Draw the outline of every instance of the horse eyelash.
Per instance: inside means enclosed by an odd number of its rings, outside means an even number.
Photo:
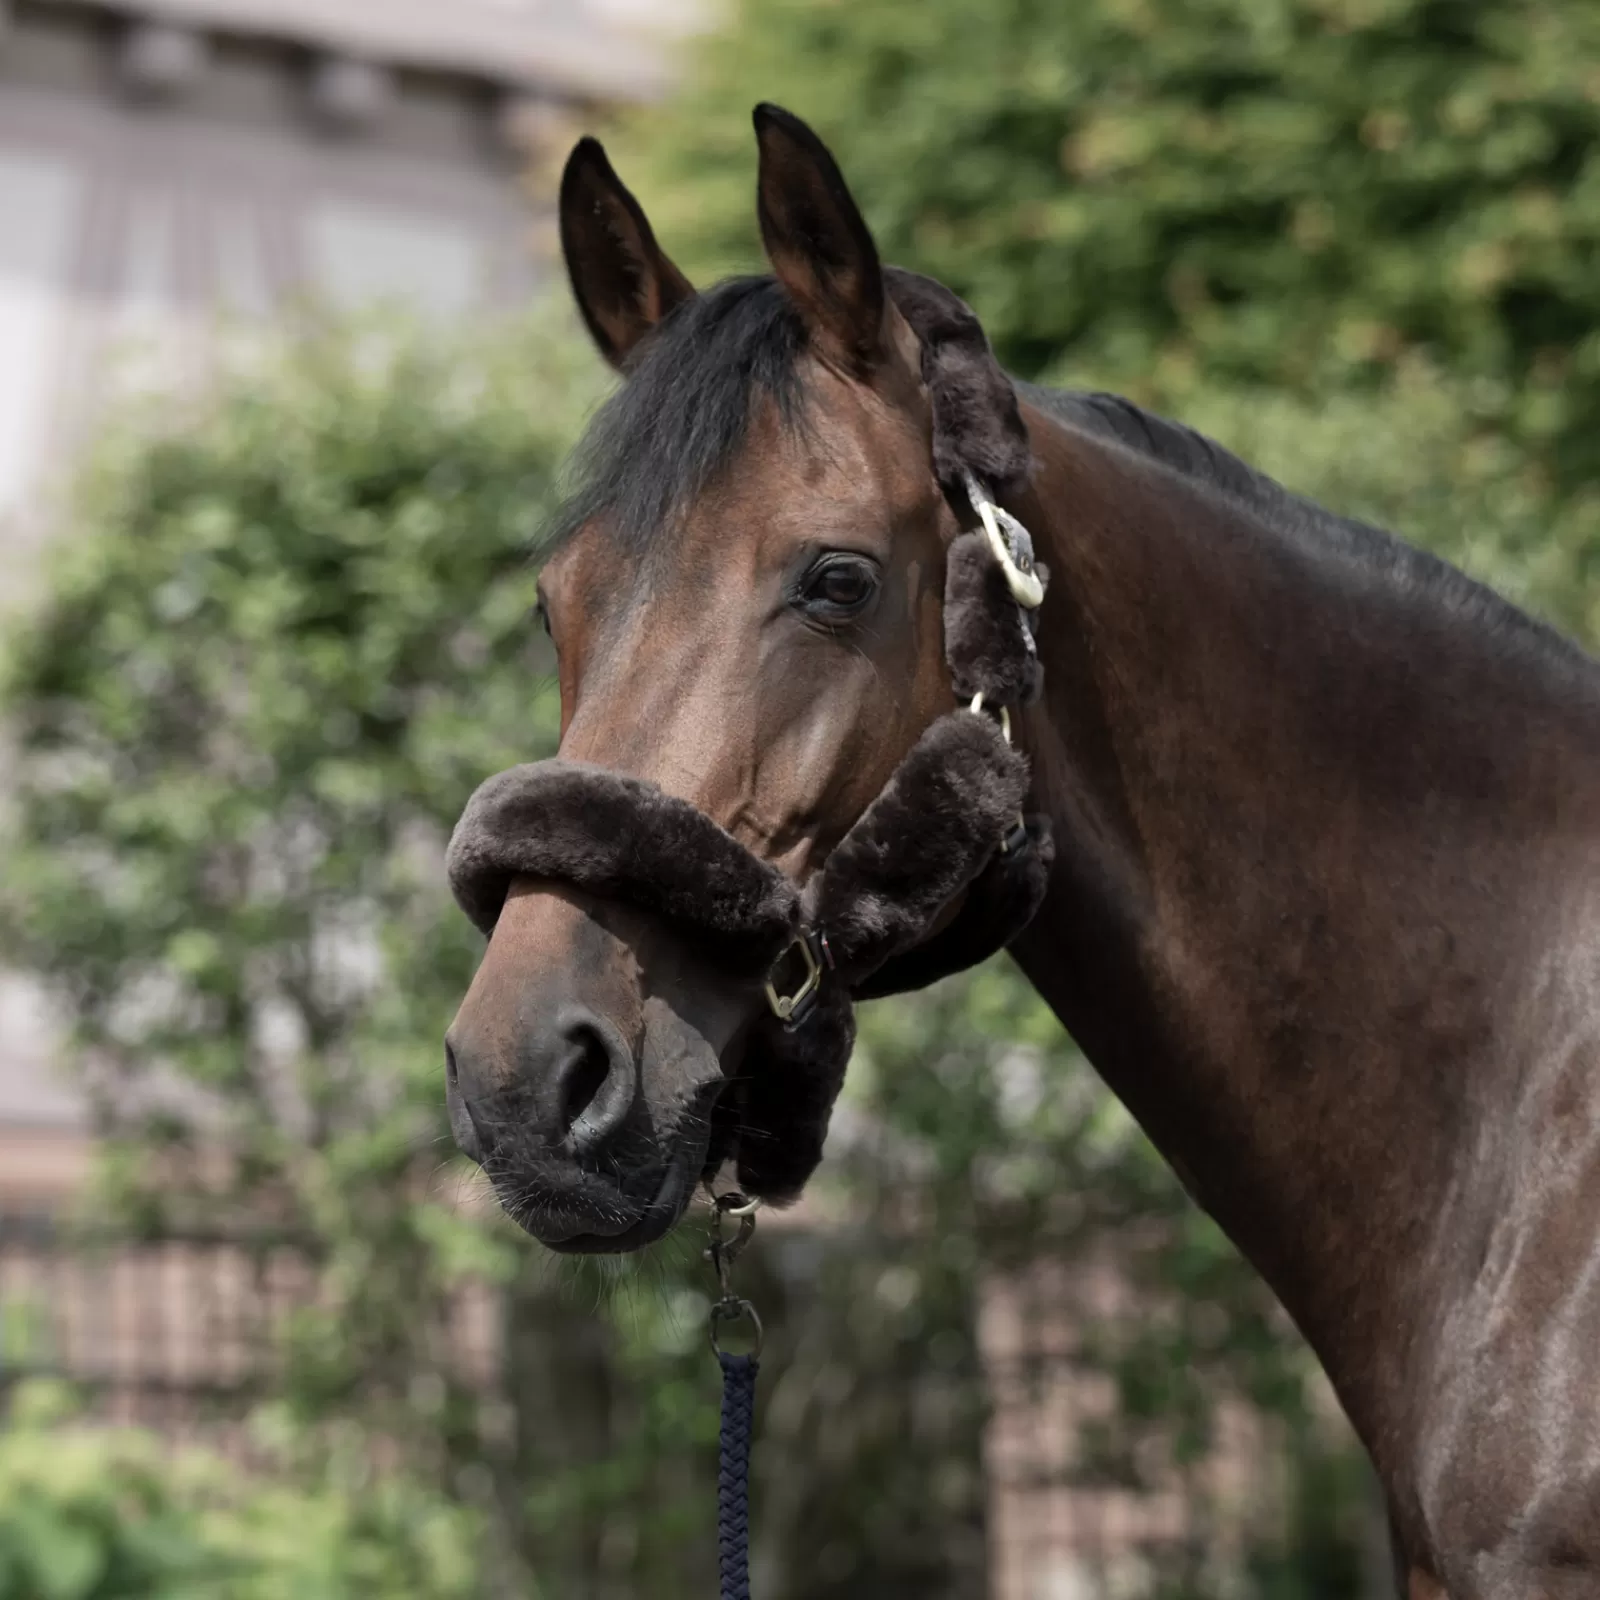
[[[790,590],[789,601],[791,605],[803,606],[808,603],[807,586],[836,561],[858,563],[871,571],[874,593],[882,584],[882,572],[878,565],[871,557],[853,551],[829,551],[824,553],[808,566],[794,581]],[[841,619],[840,626],[846,626],[852,619]]]

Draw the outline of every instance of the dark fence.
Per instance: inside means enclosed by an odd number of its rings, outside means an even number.
[[[1085,1348],[1084,1329],[1134,1328],[1148,1309],[1131,1302],[1114,1269],[1043,1265],[995,1274],[986,1282],[974,1324],[975,1363],[946,1382],[926,1353],[908,1361],[887,1350],[879,1366],[857,1326],[831,1326],[830,1298],[817,1292],[819,1272],[866,1272],[854,1302],[897,1293],[892,1257],[878,1270],[834,1242],[799,1231],[769,1237],[754,1285],[775,1322],[774,1356],[763,1377],[757,1466],[758,1534],[765,1514],[768,1551],[805,1551],[838,1516],[826,1486],[905,1434],[926,1430],[930,1488],[910,1485],[908,1506],[981,1452],[969,1557],[949,1557],[934,1594],[1002,1600],[1096,1600],[1099,1596],[1300,1594],[1333,1600],[1385,1593],[1383,1536],[1339,1420],[1295,1436],[1242,1401],[1219,1407],[1203,1447],[1174,1452],[1154,1436],[1132,1443],[1101,1355]],[[58,1375],[79,1388],[94,1417],[250,1456],[244,1417],[278,1382],[281,1322],[318,1296],[318,1275],[304,1253],[272,1237],[100,1242],[68,1230],[47,1211],[0,1211],[0,1385],[26,1375]],[[631,1405],[594,1350],[581,1307],[542,1312],[485,1286],[463,1291],[451,1314],[448,1377],[485,1397],[485,1414],[510,1411],[534,1447],[506,1460],[508,1481],[523,1479],[533,1463],[615,1448]],[[700,1465],[663,1463],[662,1493],[709,1505],[710,1485],[682,1481]],[[858,1579],[815,1577],[839,1597],[878,1592],[869,1563]],[[589,1577],[571,1595],[632,1594],[634,1581],[620,1574],[613,1587]],[[806,1564],[787,1554],[771,1562],[766,1592],[785,1595],[777,1574]],[[573,1398],[584,1385],[597,1397],[582,1440]],[[982,1390],[971,1432],[949,1416]],[[658,1594],[694,1593],[698,1577],[668,1584]],[[548,1530],[530,1545],[530,1562],[552,1548]],[[709,1363],[703,1376],[708,1407],[716,1397]],[[1305,1566],[1305,1581],[1272,1569]],[[582,1360],[584,1372],[567,1372],[556,1363]],[[485,1458],[506,1450],[485,1437]]]
[[[242,1239],[194,1234],[156,1240],[103,1240],[67,1227],[49,1209],[0,1210],[0,1381],[8,1385],[27,1375],[66,1379],[82,1393],[94,1418],[232,1449],[243,1448],[238,1426],[254,1401],[272,1393],[281,1356],[275,1333],[289,1315],[318,1296],[318,1274],[303,1250],[269,1236]],[[452,1347],[464,1377],[488,1387],[500,1370],[497,1307],[488,1289],[464,1291],[455,1309]]]

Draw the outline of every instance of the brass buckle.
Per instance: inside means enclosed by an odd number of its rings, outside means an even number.
[[[826,951],[825,942],[810,929],[802,931],[780,955],[765,985],[765,991],[771,1010],[787,1029],[797,1027],[814,1005],[822,980],[823,962],[817,946],[822,944],[822,954]],[[792,993],[780,993],[773,979],[795,949],[799,951],[806,969],[804,978]]]
[[[761,1354],[764,1336],[762,1322],[753,1305],[733,1292],[731,1279],[733,1265],[753,1236],[760,1199],[748,1199],[739,1192],[711,1196],[712,1210],[709,1245],[703,1255],[715,1268],[721,1297],[710,1309],[709,1330],[711,1347],[720,1357],[722,1353],[721,1334],[723,1324],[746,1321],[750,1324],[751,1348],[748,1354],[757,1359]],[[732,1238],[724,1237],[724,1222],[728,1220],[737,1220],[737,1231]]]

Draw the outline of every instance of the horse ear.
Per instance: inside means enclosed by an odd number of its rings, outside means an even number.
[[[641,206],[615,173],[599,141],[587,136],[576,145],[566,163],[560,188],[559,213],[561,244],[575,298],[596,345],[611,366],[624,371],[634,349],[675,307],[694,297],[694,288],[659,247]]]
[[[758,213],[765,250],[776,276],[803,315],[811,333],[826,354],[847,371],[862,375],[876,365],[884,350],[885,289],[876,246],[831,154],[807,125],[783,109],[765,103],[756,107],[753,118],[759,149]]]

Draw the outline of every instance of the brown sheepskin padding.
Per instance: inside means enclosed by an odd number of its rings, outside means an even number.
[[[819,1160],[854,1038],[853,1000],[867,993],[887,993],[924,984],[985,958],[1020,932],[1043,899],[1051,854],[1048,821],[1036,818],[1008,857],[999,855],[1000,841],[1013,829],[1029,783],[1028,764],[987,717],[960,710],[941,718],[928,729],[877,798],[831,855],[806,894],[805,921],[825,930],[835,970],[824,979],[822,1000],[800,1028],[790,1031],[766,1017],[751,1031],[740,1074],[744,1086],[737,1143],[737,1175],[744,1191],[778,1204],[797,1197]],[[965,889],[968,900],[950,929],[923,945],[939,913]]]
[[[973,531],[954,540],[947,557],[944,619],[945,653],[957,699],[968,701],[980,692],[991,706],[1031,705],[1038,699],[1043,679],[1042,668],[1025,635],[1023,614],[1012,596],[1004,573],[982,533]]]
[[[891,957],[924,939],[939,914],[984,868],[1018,815],[1030,781],[1026,759],[1006,742],[990,717],[958,710],[941,718],[928,728],[877,798],[832,853],[806,895],[805,920],[824,929],[840,976],[851,989]]]
[[[699,939],[717,959],[739,973],[764,974],[791,940],[798,925],[799,897],[790,880],[755,856],[697,808],[650,783],[587,764],[553,760],[511,768],[485,781],[469,800],[449,843],[445,867],[458,905],[486,936],[492,933],[513,878],[522,877],[560,881],[665,917]]]
[[[1048,818],[1035,815],[1026,819],[1026,840],[1003,854],[997,852],[969,888],[958,917],[939,933],[901,953],[852,988],[854,999],[865,1000],[921,989],[948,976],[969,969],[1005,948],[1032,920],[1046,895],[1054,847]]]
[[[781,1205],[798,1197],[822,1156],[833,1105],[842,1086],[854,1039],[854,1000],[918,988],[975,964],[1005,946],[1030,920],[1044,898],[1053,851],[1046,818],[1029,818],[1026,842],[993,859],[969,887],[961,915],[941,934],[894,957],[869,977],[850,986],[825,984],[818,1007],[799,1029],[787,1031],[773,1018],[762,1018],[749,1037],[739,1075],[742,1092],[735,1141],[737,1179],[744,1192]]]
[[[939,282],[904,268],[884,267],[884,281],[892,302],[920,340],[922,376],[930,397],[933,426],[933,463],[936,475],[948,493],[960,491],[965,471],[971,471],[998,494],[1022,485],[1031,464],[1031,447],[1011,381],[995,358],[979,320],[965,302]]]
[[[821,1000],[802,1026],[791,1031],[769,1017],[757,1026],[748,1040],[740,1074],[742,1091],[736,1147],[736,1173],[745,1193],[779,1205],[796,1199],[820,1161],[834,1104],[843,1084],[855,1037],[854,1007],[847,990],[837,983],[830,989],[825,982]]]

